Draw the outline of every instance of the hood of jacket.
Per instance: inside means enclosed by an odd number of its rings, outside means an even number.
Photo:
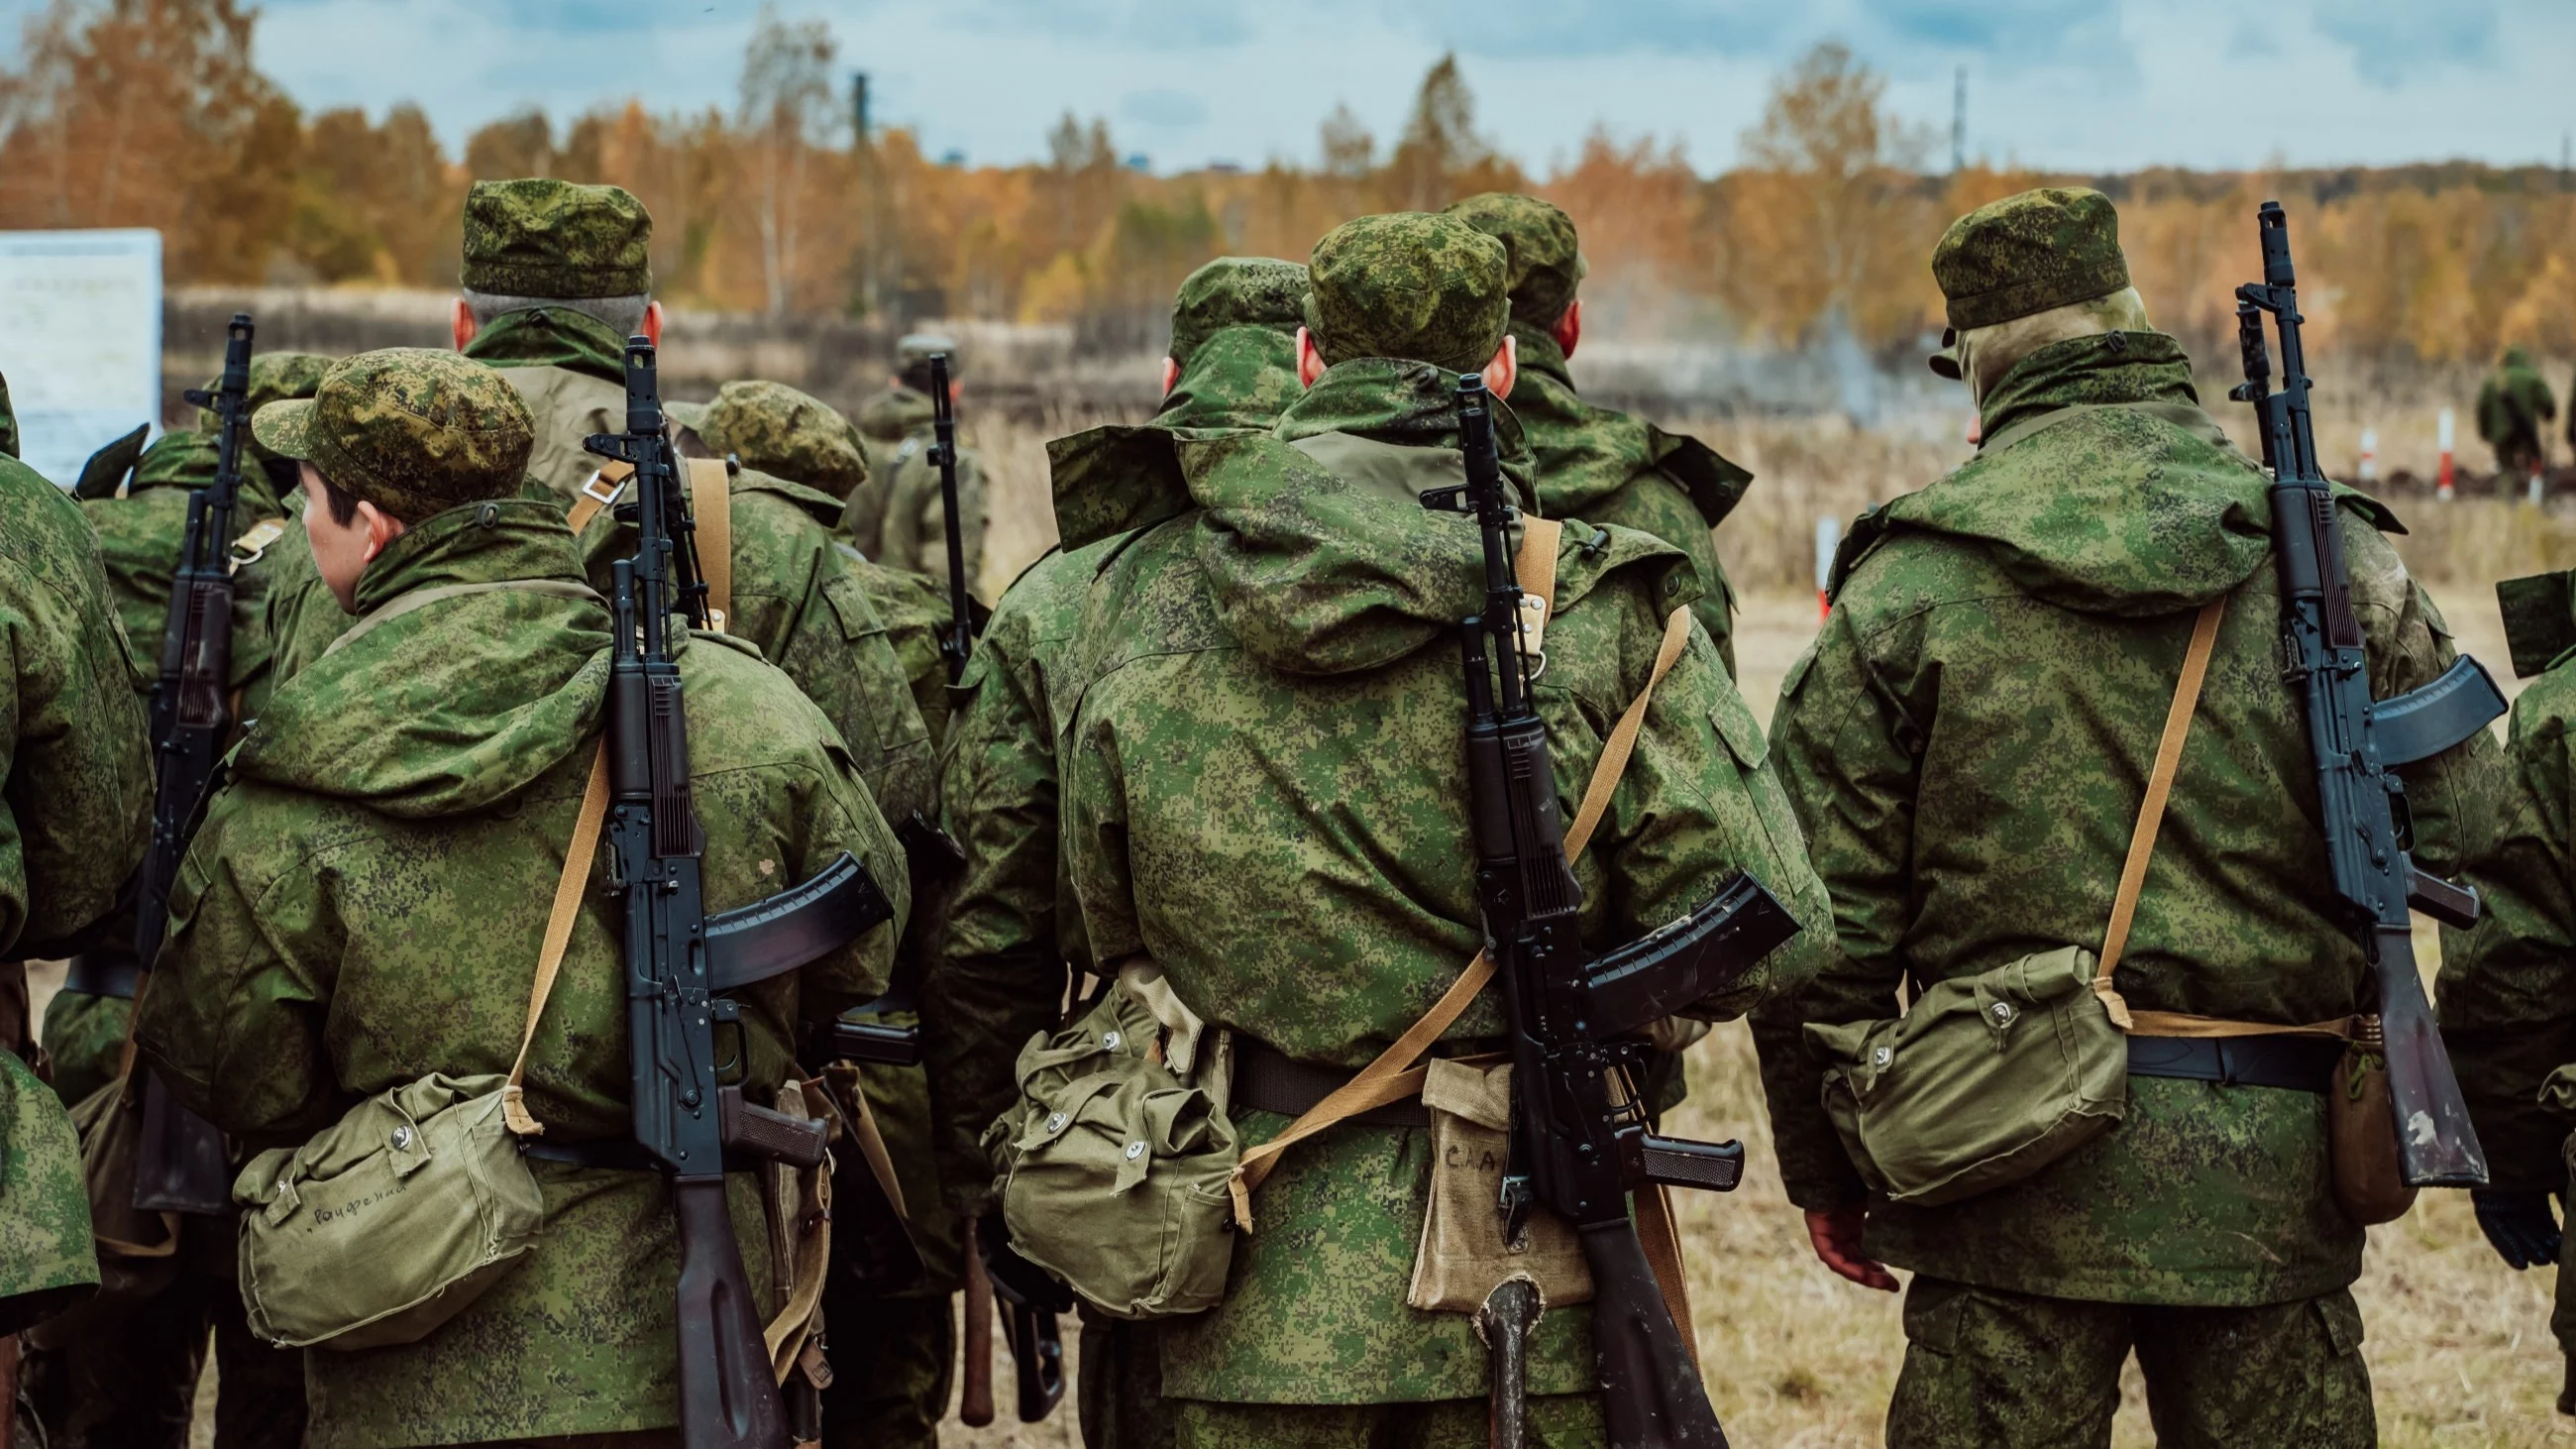
[[[2008,372],[1984,399],[1984,446],[1977,457],[1932,485],[1873,509],[1855,527],[1834,570],[1835,587],[1872,545],[1903,529],[1939,534],[1976,543],[2020,587],[2052,605],[2143,618],[2197,607],[2236,587],[2262,566],[2271,549],[2269,479],[2199,407],[2181,347],[2162,334],[2116,332],[2065,340],[2039,349]],[[2403,531],[2377,501],[2338,486],[2339,499],[2384,531]]]
[[[624,385],[624,341],[608,324],[568,307],[538,306],[505,313],[480,328],[463,355],[496,368],[554,366]]]
[[[522,790],[594,739],[603,719],[611,641],[605,605],[556,593],[508,590],[451,599],[395,617],[317,659],[276,691],[232,758],[232,774],[309,794],[350,799],[385,814],[409,818],[448,816],[490,808]],[[450,509],[408,530],[371,563],[358,583],[360,619],[408,594],[451,585],[536,580],[582,585],[580,562],[561,509],[547,501],[509,500]]]
[[[1228,430],[1269,430],[1303,391],[1296,373],[1293,334],[1268,327],[1246,325],[1220,329],[1197,345],[1155,417],[1144,425],[1108,425],[1048,442],[1051,482],[1060,538],[1066,551],[1176,516],[1190,507],[1188,486],[1179,461],[1175,435]]]
[[[1194,504],[1196,556],[1210,584],[1221,624],[1238,644],[1268,667],[1299,675],[1333,675],[1376,669],[1453,636],[1458,622],[1483,604],[1483,565],[1478,528],[1465,516],[1423,508],[1416,493],[1460,480],[1452,376],[1428,365],[1360,358],[1334,367],[1283,416],[1275,434],[1185,434],[1177,448]],[[1602,530],[1560,545],[1558,604],[1567,608],[1614,568],[1650,559],[1687,565],[1679,553],[1641,533]],[[1526,454],[1507,411],[1496,409],[1497,424],[1525,471]]]
[[[1710,527],[1720,525],[1748,490],[1753,475],[1696,438],[1667,432],[1635,416],[1591,405],[1578,395],[1562,345],[1545,332],[1516,321],[1510,333],[1518,342],[1519,379],[1509,402],[1528,439],[1543,516],[1577,519],[1648,470],[1661,471],[1683,488]]]
[[[897,385],[865,399],[852,421],[868,437],[883,442],[897,442],[917,429],[929,426],[934,418],[934,407],[928,394]]]

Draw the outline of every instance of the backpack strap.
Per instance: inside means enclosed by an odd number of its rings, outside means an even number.
[[[1441,998],[1397,1039],[1342,1086],[1318,1102],[1279,1135],[1243,1153],[1229,1184],[1236,1223],[1247,1232],[1254,1227],[1250,1198],[1290,1146],[1361,1113],[1419,1094],[1428,1071],[1418,1060],[1462,1014],[1495,974],[1496,966],[1481,950]],[[1692,619],[1686,607],[1672,611],[1648,681],[1623,713],[1603,747],[1565,841],[1569,862],[1579,857],[1604,814],[1631,757],[1654,690],[1687,649]],[[1526,592],[1534,576],[1543,579],[1546,598],[1553,599],[1556,524],[1525,518],[1524,540],[1514,565]]]
[[[722,632],[730,616],[733,563],[730,510],[730,471],[722,460],[687,459],[685,465],[695,531],[696,556],[707,589],[713,627]]]
[[[542,1135],[545,1127],[525,1110],[522,1085],[527,1056],[548,997],[556,980],[589,878],[606,813],[610,791],[607,746],[604,736],[594,759],[548,919],[526,1017],[521,1046],[502,1093],[505,1124],[514,1133],[527,1138]]]

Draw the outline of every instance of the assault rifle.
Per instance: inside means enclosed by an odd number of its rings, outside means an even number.
[[[235,313],[227,328],[224,369],[215,390],[190,389],[186,400],[215,414],[219,426],[216,474],[210,485],[191,493],[168,605],[148,724],[157,768],[151,836],[137,882],[134,952],[141,968],[150,970],[166,933],[169,898],[201,804],[234,724],[230,693],[234,587],[231,575],[234,513],[239,497],[244,438],[250,423],[248,388],[255,327],[249,313]],[[230,1208],[230,1162],[219,1130],[178,1105],[158,1076],[146,1070],[133,1202],[137,1210],[219,1214]]]
[[[2272,532],[2281,584],[2284,679],[2302,696],[2317,773],[2330,882],[2377,978],[2379,1010],[2403,1173],[2409,1186],[2478,1187],[2488,1180],[2486,1161],[2423,987],[2413,948],[2410,906],[2458,928],[2472,926],[2480,909],[2476,891],[2418,872],[2410,857],[2413,825],[2397,769],[2451,749],[2506,712],[2507,703],[2483,667],[2465,654],[2431,683],[2384,701],[2371,698],[2363,634],[2353,608],[2332,488],[2318,465],[2286,216],[2278,202],[2264,201],[2257,216],[2264,281],[2237,288],[2239,336],[2245,380],[2229,396],[2252,405],[2260,424],[2262,461],[2271,473]],[[2280,372],[2275,390],[2263,319],[2268,313],[2280,338]]]
[[[1483,611],[1460,624],[1468,710],[1466,741],[1478,889],[1487,943],[1503,994],[1513,1067],[1511,1148],[1498,1203],[1509,1237],[1519,1239],[1532,1206],[1545,1206],[1576,1229],[1593,1280],[1592,1333],[1606,1428],[1613,1449],[1724,1446],[1725,1437],[1630,1216],[1629,1191],[1664,1184],[1731,1190],[1741,1178],[1742,1147],[1655,1136],[1632,1084],[1647,1050],[1642,1034],[1652,1022],[1731,983],[1800,928],[1760,883],[1739,874],[1696,910],[1597,959],[1578,938],[1582,889],[1570,869],[1544,724],[1535,707],[1510,535],[1518,513],[1507,500],[1483,378],[1470,372],[1456,386],[1466,483],[1420,494],[1426,508],[1470,514],[1480,525],[1485,586]],[[1498,1428],[1510,1417],[1498,1379]]]
[[[948,355],[938,352],[928,357],[934,422],[934,443],[930,460],[940,469],[949,596],[953,615],[939,643],[951,684],[961,677],[971,654],[973,638],[972,600],[964,574],[963,539],[957,471],[957,455]]]
[[[613,887],[623,894],[632,1110],[636,1140],[669,1177],[680,1243],[677,1322],[681,1435],[686,1449],[787,1449],[792,1435],[731,1223],[724,1184],[729,1152],[816,1167],[825,1157],[826,1125],[757,1107],[720,1078],[716,1028],[739,1025],[739,1004],[723,993],[783,974],[839,948],[893,915],[891,905],[861,863],[845,852],[809,881],[764,900],[710,917],[702,898],[703,831],[695,809],[681,678],[672,647],[675,609],[699,627],[708,623],[706,586],[697,570],[690,518],[658,398],[655,348],[639,335],[625,348],[626,432],[590,436],[588,450],[633,466],[633,500],[618,507],[638,528],[638,553],[612,564],[614,630],[607,727],[611,806],[606,826]]]

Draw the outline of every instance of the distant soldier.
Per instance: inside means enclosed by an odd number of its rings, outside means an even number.
[[[58,953],[110,914],[147,845],[153,776],[144,711],[131,683],[111,597],[89,526],[64,492],[17,460],[17,428],[4,381],[0,384],[0,587],[0,624],[10,642],[7,667],[0,675],[0,760],[5,760],[5,789],[0,789],[0,952],[12,958],[0,965],[0,1427],[17,1421],[18,1334],[90,1296],[100,1281],[79,1151],[63,1102],[43,1081],[23,957]]]
[[[2135,1351],[2163,1443],[2367,1447],[2376,1435],[2353,1283],[2365,1241],[2332,1192],[2325,1094],[2344,1044],[2294,1032],[2366,1011],[2376,986],[2329,879],[2306,726],[2277,661],[2282,605],[2270,537],[2270,480],[2200,407],[2183,349],[2149,325],[2102,194],[2074,187],[2030,191],[1976,208],[1952,225],[1931,258],[1952,332],[1933,370],[1965,381],[1983,422],[1979,455],[1943,479],[1864,514],[1841,550],[1825,631],[1787,678],[1771,731],[1773,752],[1834,905],[1839,947],[1808,985],[1758,1009],[1754,1027],[1783,1178],[1824,1264],[1855,1283],[1895,1291],[1886,1263],[1914,1270],[1903,1312],[1908,1348],[1887,1421],[1894,1447],[2108,1445],[2124,1361]],[[1870,1190],[1828,1111],[1817,1026],[1890,1021],[1929,990],[1993,991],[1995,1030],[2051,1020],[2010,982],[2083,1009],[2111,991],[2132,1010],[2195,1014],[2248,1028],[2228,1038],[2127,1037],[2124,1109],[2108,1131],[2005,1179],[1953,1202],[1900,1204]],[[2340,489],[2342,541],[2376,695],[2431,681],[2453,658],[2448,632],[2383,535],[2396,522],[2368,497]],[[2445,874],[2479,812],[2495,745],[2484,734],[2406,771],[2420,865]],[[2188,653],[2206,629],[2207,668],[2122,953],[2108,945],[2125,866]],[[1980,1100],[1999,1118],[2045,1111],[2040,1087],[2024,1077]],[[2098,988],[2073,978],[2105,950],[2117,967]]]
[[[429,1077],[501,1079],[520,1050],[541,946],[605,723],[613,619],[591,589],[561,508],[520,493],[531,437],[528,409],[498,374],[450,353],[395,348],[336,365],[312,401],[271,404],[254,421],[263,443],[304,464],[305,522],[325,584],[356,624],[284,685],[232,760],[181,869],[164,963],[139,1010],[137,1041],[192,1108],[235,1135],[290,1145],[332,1125],[353,1103]],[[546,1209],[536,1246],[445,1322],[413,1342],[306,1355],[314,1445],[660,1445],[674,1443],[677,1232],[667,1178],[636,1160],[618,898],[585,891],[526,1057],[524,1108],[545,1131],[523,1147]],[[787,1079],[802,1029],[882,990],[908,895],[896,845],[827,719],[754,650],[714,634],[688,634],[679,648],[707,910],[729,910],[810,878],[847,849],[896,904],[897,919],[741,996],[728,1073],[760,1089]],[[780,1309],[764,1227],[739,1206],[734,1226],[761,1314]],[[737,1205],[761,1200],[756,1176],[732,1179]]]
[[[1688,554],[1702,587],[1692,609],[1733,673],[1732,622],[1735,599],[1714,548],[1712,532],[1742,499],[1752,475],[1695,438],[1672,434],[1640,419],[1589,404],[1578,397],[1568,366],[1582,335],[1583,309],[1577,290],[1587,270],[1570,217],[1549,202],[1526,196],[1489,192],[1454,203],[1445,212],[1503,243],[1510,257],[1511,337],[1516,341],[1521,375],[1509,404],[1527,436],[1543,515],[1634,527],[1664,540]]]
[[[944,814],[969,854],[924,997],[924,1038],[946,1183],[958,1212],[973,1220],[991,1211],[991,1166],[979,1144],[983,1131],[1015,1098],[1012,1062],[1033,1033],[1055,1027],[1068,973],[1094,970],[1059,850],[1058,723],[1069,698],[1063,670],[1093,577],[1110,554],[1137,531],[1191,509],[1171,435],[1206,430],[1267,431],[1300,393],[1295,344],[1307,282],[1304,266],[1270,259],[1219,258],[1197,269],[1180,287],[1163,374],[1164,404],[1148,425],[1098,428],[1050,443],[1061,544],[1019,576],[997,603],[959,688],[964,700],[942,777]],[[1141,1449],[1151,1443],[1156,1366],[1147,1326],[1085,1320],[1079,1385],[1083,1438],[1094,1449]]]
[[[627,337],[640,334],[660,341],[663,311],[651,292],[651,218],[641,202],[623,188],[539,178],[473,181],[464,202],[461,294],[453,306],[453,339],[458,352],[502,371],[529,406],[536,436],[526,470],[570,504],[599,467],[581,444],[591,434],[621,431],[624,421],[622,352]]]
[[[211,1327],[221,1385],[217,1449],[298,1444],[304,1419],[301,1355],[274,1349],[250,1337],[235,1280],[231,1218],[180,1215],[182,1271],[164,1290],[135,1302],[95,1304],[43,1331],[29,1367],[31,1389],[56,1449],[170,1443],[186,1431]],[[120,619],[138,700],[148,701],[157,672],[170,595],[192,495],[212,483],[218,466],[217,424],[203,413],[199,429],[168,432],[141,453],[119,495],[109,479],[95,476],[81,507],[94,529]],[[247,436],[234,519],[235,596],[232,674],[243,718],[256,715],[271,683],[266,584],[276,574],[270,556],[304,548],[295,466]],[[43,1032],[59,1091],[74,1104],[116,1079],[141,968],[132,948],[132,913],[71,959],[65,984],[48,1005]],[[254,356],[247,393],[252,407],[312,395],[331,359],[309,353],[267,352]],[[139,827],[148,830],[152,802],[146,797]]]
[[[1456,379],[1478,371],[1499,398],[1515,386],[1504,247],[1453,218],[1405,212],[1346,222],[1315,246],[1298,355],[1305,390],[1268,436],[1231,434],[1182,448],[1192,510],[1145,530],[1106,561],[1086,596],[1074,699],[1059,699],[1063,863],[1094,960],[1150,957],[1174,998],[1206,1027],[1232,1032],[1231,1119],[1245,1144],[1265,1144],[1421,1021],[1475,955],[1482,936],[1461,732],[1467,706],[1456,628],[1484,597],[1474,524],[1424,508],[1421,491],[1460,484]],[[1162,1400],[1179,1447],[1483,1443],[1489,1364],[1469,1315],[1407,1306],[1433,1171],[1431,1110],[1406,1098],[1299,1142],[1251,1198],[1259,1230],[1234,1233],[1222,1304],[1155,1324]],[[1702,633],[1684,616],[1631,758],[1582,860],[1586,945],[1606,950],[1677,918],[1740,870],[1820,932],[1827,915],[1757,729]],[[1637,698],[1697,581],[1684,555],[1639,531],[1568,528],[1556,552],[1545,678],[1533,697],[1559,761],[1559,804],[1566,815],[1615,718]],[[1532,1438],[1556,1446],[1602,1442],[1588,1306],[1551,1307],[1527,1344]],[[1811,959],[1787,947],[1685,1011],[1711,1019],[1739,1014]],[[1484,992],[1438,1032],[1441,1056],[1497,1050],[1505,1027],[1496,995]],[[1496,409],[1512,492],[1527,503],[1526,455],[1507,411]]]
[[[2482,384],[2475,408],[2480,437],[2493,447],[2499,472],[2498,487],[2501,493],[2523,478],[2537,475],[2544,465],[2548,424],[2557,416],[2557,401],[2523,347],[2507,346],[2496,369]],[[2571,429],[2576,429],[2576,413],[2571,413]]]
[[[940,470],[930,459],[933,441],[929,359],[938,353],[948,355],[952,405],[960,391],[964,362],[954,339],[936,334],[913,334],[902,338],[897,347],[897,372],[888,391],[873,396],[861,408],[858,423],[868,451],[873,482],[853,494],[840,526],[862,553],[885,566],[932,578],[944,598],[947,576],[945,543],[946,513]],[[964,563],[970,593],[978,583],[986,526],[986,486],[977,455],[961,447],[956,465]]]

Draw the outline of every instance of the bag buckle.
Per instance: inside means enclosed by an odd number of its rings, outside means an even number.
[[[632,475],[630,474],[603,488],[607,481],[602,471],[595,471],[580,489],[580,493],[603,508],[611,507],[622,495]]]

